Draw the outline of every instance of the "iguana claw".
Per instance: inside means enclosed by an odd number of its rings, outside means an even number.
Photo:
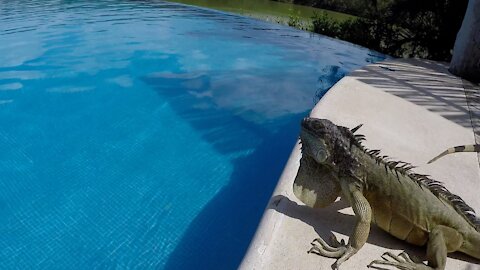
[[[333,258],[339,258],[345,253],[346,247],[343,240],[340,244],[335,238],[334,245],[332,246],[327,243],[321,238],[316,238],[311,242],[312,248],[307,252],[309,253],[313,253],[319,255],[328,257]]]
[[[331,237],[333,244],[334,245],[330,245],[323,240],[322,238],[318,238],[314,239],[311,243],[312,247],[310,249],[307,253],[313,253],[318,255],[327,257],[332,258],[337,258],[337,261],[332,265],[332,269],[338,269],[340,265],[344,262],[354,254],[358,251],[349,245],[347,245],[343,239],[339,242],[334,236]]]
[[[392,266],[397,268],[401,270],[432,270],[432,268],[422,263],[417,263],[412,260],[404,251],[398,255],[396,255],[390,252],[386,252],[380,257],[384,260],[374,260],[366,267],[371,268],[380,269],[384,269],[377,266],[376,265],[388,266]]]

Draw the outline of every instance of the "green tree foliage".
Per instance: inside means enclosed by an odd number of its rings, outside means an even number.
[[[280,1],[293,3],[295,4],[311,6],[319,8],[332,10],[359,16],[364,16],[369,14],[371,10],[377,10],[377,1],[373,0],[278,0]]]
[[[356,10],[357,15],[362,16],[357,19],[340,22],[335,22],[324,13],[318,14],[313,18],[313,26],[315,32],[345,40],[380,51],[384,53],[399,57],[417,57],[449,61],[457,32],[460,26],[469,0],[397,0],[393,1],[359,0],[350,1],[357,4],[369,2],[364,10]],[[328,0],[339,4],[342,9],[345,0]],[[327,0],[308,0],[313,1],[325,3]]]

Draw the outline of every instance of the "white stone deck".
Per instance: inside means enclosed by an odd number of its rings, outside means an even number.
[[[478,115],[474,87],[448,73],[446,65],[435,62],[419,60],[392,60],[368,66],[354,72],[337,83],[321,100],[310,114],[315,117],[329,119],[337,124],[352,128],[363,122],[363,126],[358,133],[366,135],[365,145],[371,149],[381,149],[384,154],[400,160],[410,162],[418,167],[414,171],[431,175],[435,179],[443,182],[450,191],[460,196],[480,214],[480,173],[478,156],[472,153],[464,153],[448,155],[428,166],[427,161],[449,147],[458,145],[475,143],[474,130],[478,131]],[[341,238],[347,238],[351,232],[355,221],[352,210],[340,200],[325,209],[312,209],[304,206],[292,193],[292,184],[299,165],[300,153],[298,145],[293,151],[266,210],[258,230],[239,269],[330,269],[335,260],[322,257],[307,253],[311,240],[319,235],[327,239],[332,233]],[[397,253],[403,250],[424,259],[425,249],[412,246],[394,238],[373,226],[366,245],[353,257],[342,265],[341,269],[366,269],[371,260],[378,259],[386,251]],[[447,269],[461,269],[476,270],[480,269],[480,261],[456,253],[448,256]],[[467,104],[466,95],[471,97]]]

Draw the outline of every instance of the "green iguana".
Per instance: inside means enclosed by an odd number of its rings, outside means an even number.
[[[381,257],[385,260],[375,260],[368,266],[387,265],[406,270],[445,269],[447,253],[459,251],[480,260],[480,220],[475,215],[474,210],[463,201],[460,197],[449,192],[441,183],[431,179],[426,175],[419,174],[412,172],[413,166],[408,163],[390,160],[385,156],[380,156],[380,150],[367,150],[360,142],[365,139],[363,135],[353,134],[360,126],[351,130],[345,127],[337,126],[327,119],[305,118],[302,122],[301,134],[302,156],[299,169],[293,187],[294,194],[309,207],[324,207],[335,201],[340,194],[352,207],[356,217],[356,223],[348,244],[335,240],[331,246],[320,238],[315,239],[309,252],[337,259],[332,267],[336,269],[359,250],[367,240],[372,223],[394,236],[409,243],[421,246],[426,245],[428,265],[414,262],[405,252],[397,255],[387,252]]]
[[[461,152],[475,152],[479,153],[480,151],[480,145],[478,144],[474,144],[476,145],[465,145],[453,147],[446,150],[428,162],[428,164],[429,164],[448,154],[451,154]]]

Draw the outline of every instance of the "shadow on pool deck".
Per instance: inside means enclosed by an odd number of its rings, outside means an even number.
[[[411,102],[439,115],[463,127],[473,129],[476,143],[480,143],[480,85],[472,83],[455,76],[448,72],[448,65],[444,63],[419,59],[409,59],[408,63],[401,60],[384,62],[380,64],[367,66],[348,75],[356,78],[361,82],[365,83]],[[480,167],[480,153],[477,153],[479,164]]]
[[[271,198],[267,209],[271,209],[283,214],[291,218],[299,220],[312,227],[321,238],[327,240],[333,235],[332,232],[339,233],[345,235],[351,235],[356,218],[352,215],[339,212],[339,210],[345,209],[350,207],[342,200],[337,201],[327,207],[320,209],[314,209],[304,205],[300,205],[283,195],[277,195]],[[394,237],[375,226],[372,226],[367,242],[374,245],[389,249],[405,250],[408,254],[413,255],[426,261],[425,248],[411,245],[406,246],[404,242]],[[461,253],[454,253],[447,256],[475,264],[480,261]],[[303,248],[308,249],[308,242]]]
[[[464,89],[466,82],[447,72],[448,65],[433,61],[409,59],[407,64],[402,63],[401,60],[381,63],[377,65],[368,66],[356,71],[348,76],[357,78],[360,81],[416,104],[429,110],[443,117],[464,127],[471,128],[472,126],[471,117],[469,109],[465,104],[466,95]]]

